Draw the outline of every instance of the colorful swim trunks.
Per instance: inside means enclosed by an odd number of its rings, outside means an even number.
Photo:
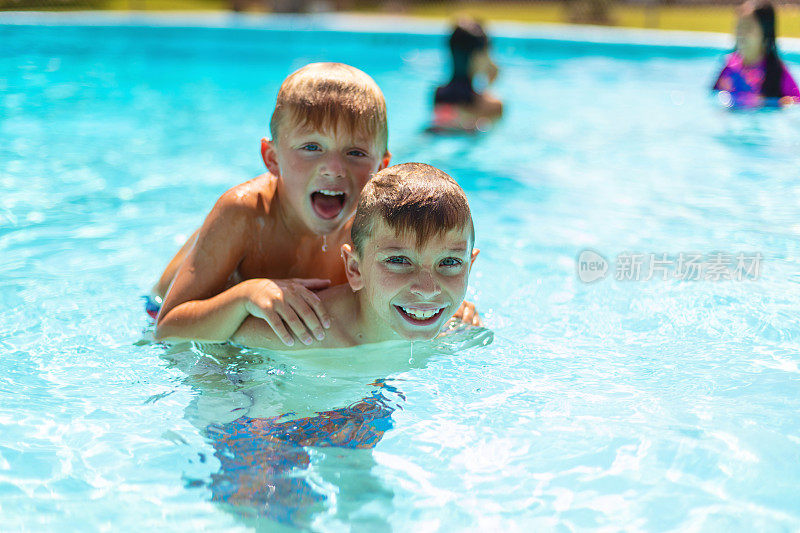
[[[162,298],[151,294],[141,297],[145,299],[145,311],[154,321],[157,317],[163,302]]]

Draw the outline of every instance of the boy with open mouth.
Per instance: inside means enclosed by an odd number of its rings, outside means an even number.
[[[362,189],[373,174],[388,165],[386,106],[382,93],[373,80],[360,70],[338,63],[314,63],[297,70],[282,83],[270,124],[272,140],[262,139],[261,151],[268,173],[230,189],[217,202],[199,230],[189,240],[170,263],[154,289],[155,297],[165,297],[157,316],[156,339],[225,342],[249,315],[264,321],[284,344],[291,347],[297,339],[307,345],[325,338],[325,330],[331,326],[330,315],[314,291],[348,281],[336,251],[349,239],[351,217]],[[465,302],[458,315],[468,322],[479,321],[473,305]]]

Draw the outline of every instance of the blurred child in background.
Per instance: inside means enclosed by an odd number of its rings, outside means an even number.
[[[713,89],[720,92],[721,101],[729,107],[740,107],[781,106],[800,102],[800,90],[778,55],[776,44],[776,20],[775,9],[769,0],[749,0],[739,7],[735,49],[727,58],[727,62],[714,85]]]
[[[434,100],[434,121],[432,131],[459,130],[473,131],[486,129],[490,123],[502,116],[502,103],[492,95],[476,91],[473,83],[476,76],[484,76],[488,85],[495,81],[499,70],[489,55],[489,41],[486,33],[478,22],[471,18],[463,17],[458,19],[449,41],[449,46],[452,57],[452,76],[448,84],[436,88]]]

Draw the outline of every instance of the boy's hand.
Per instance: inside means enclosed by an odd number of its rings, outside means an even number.
[[[476,310],[476,307],[474,303],[464,300],[452,318],[457,319],[466,324],[476,326],[481,326],[480,316]]]
[[[330,328],[330,317],[316,294],[312,291],[326,289],[330,284],[330,280],[322,279],[302,279],[294,278],[285,280],[254,279],[243,282],[248,284],[248,300],[245,305],[247,312],[254,316],[265,320],[275,332],[281,341],[288,346],[293,346],[295,336],[305,345],[310,345],[314,339],[323,340],[325,336],[324,329]]]

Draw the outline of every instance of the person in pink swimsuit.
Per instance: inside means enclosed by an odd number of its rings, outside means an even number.
[[[739,16],[736,31],[736,49],[726,57],[728,58],[712,89],[719,92],[721,100],[727,107],[748,108],[767,106],[781,106],[800,103],[800,90],[778,55],[776,44],[776,22],[775,9],[769,0],[748,0],[739,9]]]

